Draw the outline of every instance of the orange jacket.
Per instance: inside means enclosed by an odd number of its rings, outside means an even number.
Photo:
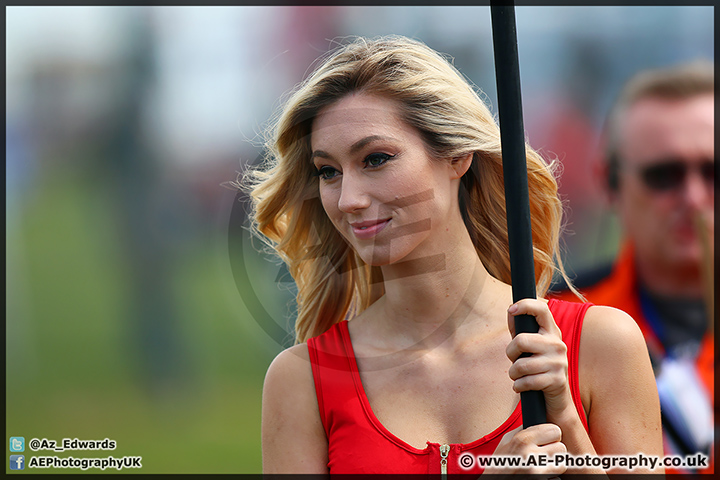
[[[625,243],[621,249],[612,271],[608,276],[592,286],[581,290],[586,299],[594,304],[611,306],[623,310],[635,319],[645,338],[649,350],[653,356],[661,358],[665,355],[665,350],[652,329],[649,322],[642,311],[636,270],[634,258],[634,249],[630,243]],[[696,363],[698,375],[706,388],[714,410],[714,337],[711,330],[702,341]],[[554,297],[571,301],[579,301],[572,292],[566,290],[553,294]],[[710,473],[714,471],[714,456],[712,451],[709,469],[700,470],[699,473]],[[671,469],[666,469],[666,473],[680,473]]]

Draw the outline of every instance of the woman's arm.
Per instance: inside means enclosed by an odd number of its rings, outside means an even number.
[[[579,371],[581,394],[588,418],[591,440],[598,454],[605,455],[663,455],[660,408],[656,385],[645,341],[638,326],[630,316],[620,310],[610,307],[594,306],[587,309],[580,341]],[[648,473],[649,470],[632,469],[632,473]],[[620,471],[611,470],[610,473],[619,473]],[[662,473],[661,469],[652,473]]]
[[[562,442],[571,455],[662,455],[662,447],[659,406],[655,383],[644,340],[635,322],[622,311],[607,307],[590,307],[586,312],[580,341],[579,378],[582,399],[588,418],[590,436],[586,431],[572,400],[567,375],[567,349],[561,338],[561,334],[546,304],[542,301],[525,299],[515,304],[509,311],[509,328],[514,336],[513,315],[530,314],[535,316],[540,327],[538,334],[518,334],[508,345],[507,353],[513,364],[508,373],[515,382],[515,391],[540,390],[544,392],[548,422],[561,428]],[[607,473],[601,468],[568,468],[567,473]],[[650,471],[637,468],[631,472],[644,474]],[[522,352],[533,353],[531,357],[520,358]],[[621,469],[608,472],[620,473]],[[662,473],[661,469],[652,473]]]
[[[262,451],[263,473],[276,473],[327,474],[328,450],[327,440],[320,416],[309,357],[307,345],[301,343],[282,352],[273,360],[266,375],[263,390],[262,417]]]

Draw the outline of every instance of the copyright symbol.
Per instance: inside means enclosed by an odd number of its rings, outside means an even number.
[[[474,462],[473,456],[469,454],[465,454],[461,456],[459,461],[460,461],[461,466],[465,468],[469,468],[473,466]]]
[[[29,445],[31,450],[36,451],[40,448],[40,441],[37,439],[32,439]]]

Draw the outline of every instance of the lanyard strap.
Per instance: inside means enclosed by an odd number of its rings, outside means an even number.
[[[654,364],[661,368],[663,362],[674,358],[672,351],[666,347],[666,333],[659,312],[645,289],[639,288],[639,298],[642,313],[645,318],[647,327],[653,338],[647,338],[649,352]],[[681,418],[675,415],[667,415],[668,411],[677,409],[670,406],[676,402],[667,396],[667,392],[660,396],[662,422],[664,431],[674,445],[682,454],[689,455],[701,451],[706,450],[706,446],[695,445],[687,426]]]
[[[641,286],[638,290],[640,308],[643,316],[646,329],[645,335],[649,353],[654,366],[659,367],[665,357],[671,357],[670,353],[665,347],[665,335],[663,325],[660,316],[649,295]]]

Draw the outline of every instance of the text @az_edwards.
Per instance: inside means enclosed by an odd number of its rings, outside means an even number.
[[[45,438],[41,439],[33,438],[28,445],[32,451],[54,451],[58,452],[82,450],[115,450],[117,445],[117,441],[106,438],[102,440],[85,440],[65,438],[59,442]]]

